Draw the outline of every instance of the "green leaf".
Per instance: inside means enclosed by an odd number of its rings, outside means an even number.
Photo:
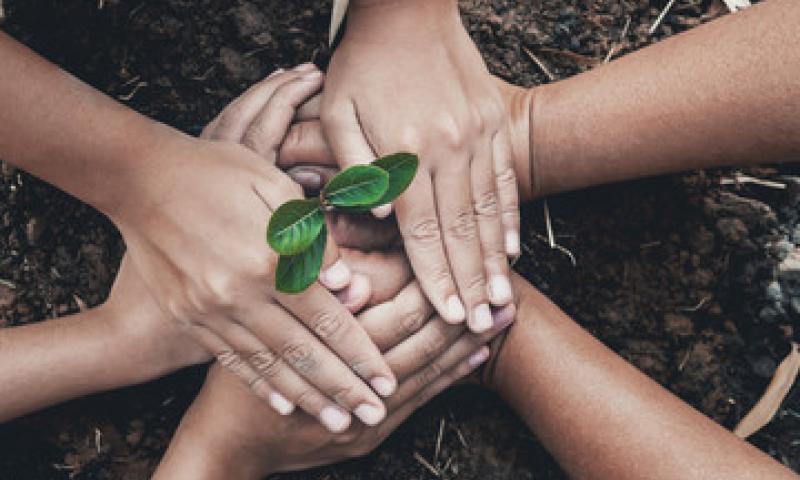
[[[281,255],[276,269],[275,283],[278,291],[292,294],[299,293],[305,290],[317,280],[321,268],[327,237],[327,232],[324,224],[318,235],[309,248],[302,252],[292,256]]]
[[[325,218],[320,206],[319,199],[290,200],[282,205],[275,211],[270,219],[267,230],[267,241],[276,252],[282,255],[295,255],[309,248],[318,237],[325,223]]]
[[[389,183],[389,174],[381,168],[368,165],[356,165],[345,170],[336,175],[326,186],[323,190],[322,197],[329,204],[338,207],[354,207],[371,205],[382,197],[388,189]]]
[[[387,190],[374,206],[390,203],[402,194],[410,184],[417,172],[419,160],[417,155],[403,152],[397,153],[385,156],[373,162],[372,164],[385,170],[389,175],[389,185]]]

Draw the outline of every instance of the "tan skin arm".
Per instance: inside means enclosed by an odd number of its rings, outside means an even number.
[[[787,469],[692,408],[625,361],[590,335],[539,292],[520,277],[516,277],[514,286],[520,297],[517,322],[511,329],[497,359],[493,385],[571,476],[577,479],[655,480],[694,479],[761,480],[798,478]]]
[[[797,26],[800,21],[800,4],[791,0],[772,0],[690,30],[585,73],[566,80],[533,89],[528,93],[510,86],[506,91],[511,103],[518,176],[523,199],[624,180],[700,168],[797,160],[800,155],[800,53],[797,49]],[[531,178],[529,165],[533,165],[533,188],[522,180]]]
[[[800,4],[792,0],[772,0],[685,32],[572,78],[527,90],[496,78],[506,103],[515,170],[522,201],[590,186],[700,168],[791,161],[800,158],[800,53],[795,47],[800,16]],[[312,99],[302,110],[285,143],[280,158],[283,166],[322,163],[331,157],[319,122],[319,100]],[[301,184],[310,180],[306,177],[295,177]]]

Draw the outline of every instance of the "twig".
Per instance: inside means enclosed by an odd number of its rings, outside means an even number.
[[[692,349],[691,348],[686,351],[686,352],[683,358],[678,366],[678,372],[682,372],[691,355],[692,351]]]
[[[737,185],[750,183],[770,188],[779,189],[783,190],[787,188],[786,184],[768,180],[761,179],[741,174],[737,174],[732,178],[724,178],[720,180],[720,185]]]
[[[670,0],[663,10],[661,12],[654,23],[649,30],[649,35],[653,35],[655,31],[660,25],[668,12],[674,4],[676,0]]]
[[[140,89],[149,85],[147,82],[139,81],[141,82],[136,83],[133,88],[131,92],[125,95],[120,95],[117,97],[118,99],[126,102],[131,100]]]
[[[98,7],[97,5],[98,10],[102,10],[104,6],[105,0],[98,0]]]
[[[545,222],[547,236],[549,245],[551,249],[555,247],[556,244],[550,215],[549,210],[548,202],[546,197],[543,202],[543,210]]]
[[[453,424],[452,428],[455,430],[460,442],[464,448],[469,448],[469,446],[463,434],[459,428]]]
[[[535,54],[525,47],[521,47],[526,54],[540,69],[551,82],[556,80],[555,76],[549,69]]]
[[[577,261],[575,255],[569,250],[561,245],[556,243],[552,248],[553,248],[561,252],[567,256],[574,267],[578,266],[577,265]],[[538,233],[534,232],[534,235],[536,238],[544,243],[549,243],[548,239],[544,236]]]
[[[695,306],[685,307],[677,307],[675,311],[686,312],[695,312],[702,308],[706,303],[712,299],[712,295],[707,295],[702,298]]]
[[[434,476],[439,477],[441,476],[441,472],[432,465],[423,457],[419,453],[415,451],[413,454],[414,458],[424,467],[431,472]]]
[[[619,38],[618,42],[613,45],[610,49],[603,62],[604,64],[609,62],[618,52],[624,40],[627,35],[631,22],[631,18],[632,17],[628,16],[625,24]]]
[[[441,417],[440,421],[437,439],[435,449],[434,459],[434,463],[438,465],[438,461],[440,454],[443,437],[445,424],[445,419]]]

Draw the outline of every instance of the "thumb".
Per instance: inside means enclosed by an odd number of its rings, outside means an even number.
[[[376,155],[368,141],[360,123],[355,107],[352,102],[328,104],[323,103],[321,114],[324,132],[334,156],[342,169],[359,164],[368,164],[376,159]],[[391,203],[372,209],[373,214],[379,218],[386,218],[392,213]]]
[[[320,283],[328,289],[332,291],[338,291],[343,289],[351,283],[352,279],[352,271],[341,257],[339,249],[328,229],[327,236],[326,249],[323,258],[322,267],[319,276]]]

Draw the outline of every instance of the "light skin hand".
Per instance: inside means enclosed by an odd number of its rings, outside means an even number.
[[[397,385],[392,372],[358,322],[327,288],[346,287],[351,275],[334,250],[326,253],[327,270],[320,276],[324,279],[300,295],[286,295],[274,289],[274,271],[278,256],[267,246],[263,236],[270,213],[286,200],[301,197],[302,190],[274,165],[275,154],[294,114],[294,108],[321,87],[322,74],[310,65],[286,72],[279,72],[251,88],[248,94],[262,100],[260,108],[250,108],[250,102],[235,102],[214,121],[204,135],[213,141],[184,138],[160,146],[157,156],[171,160],[160,165],[157,176],[150,171],[145,180],[147,202],[120,214],[117,219],[128,246],[130,259],[169,318],[177,319],[196,340],[249,383],[255,392],[282,413],[288,414],[297,405],[337,432],[348,428],[351,411],[370,424],[378,423],[386,413],[378,393],[389,396]],[[238,139],[249,147],[234,145]]]
[[[408,190],[393,204],[406,250],[424,291],[442,317],[455,324],[465,320],[474,332],[491,327],[490,303],[498,307],[510,303],[513,295],[508,278],[507,254],[516,255],[519,250],[519,218],[516,185],[508,145],[500,125],[505,115],[503,101],[477,50],[461,24],[456,2],[449,0],[414,0],[410,1],[354,2],[349,10],[347,30],[332,59],[326,82],[326,92],[321,105],[323,126],[336,160],[343,166],[370,162],[378,156],[406,150],[420,155],[420,169]]]
[[[272,473],[309,468],[367,454],[379,444],[414,411],[432,397],[479,366],[488,354],[488,349],[483,345],[514,320],[513,305],[495,313],[495,325],[487,332],[476,335],[436,318],[426,321],[432,309],[417,285],[409,284],[389,302],[374,306],[359,317],[368,333],[386,353],[386,358],[401,382],[397,392],[387,401],[388,417],[378,426],[370,429],[356,423],[344,434],[332,434],[302,412],[283,418],[260,405],[225,370],[212,370],[200,394],[182,422],[154,478],[187,478],[204,479],[221,478],[256,479]],[[347,252],[347,259],[356,271],[362,269],[382,272],[369,280],[377,286],[373,299],[388,294],[410,270],[403,256]],[[375,282],[379,279],[392,278],[391,282]],[[412,322],[407,321],[411,312],[416,316]]]

